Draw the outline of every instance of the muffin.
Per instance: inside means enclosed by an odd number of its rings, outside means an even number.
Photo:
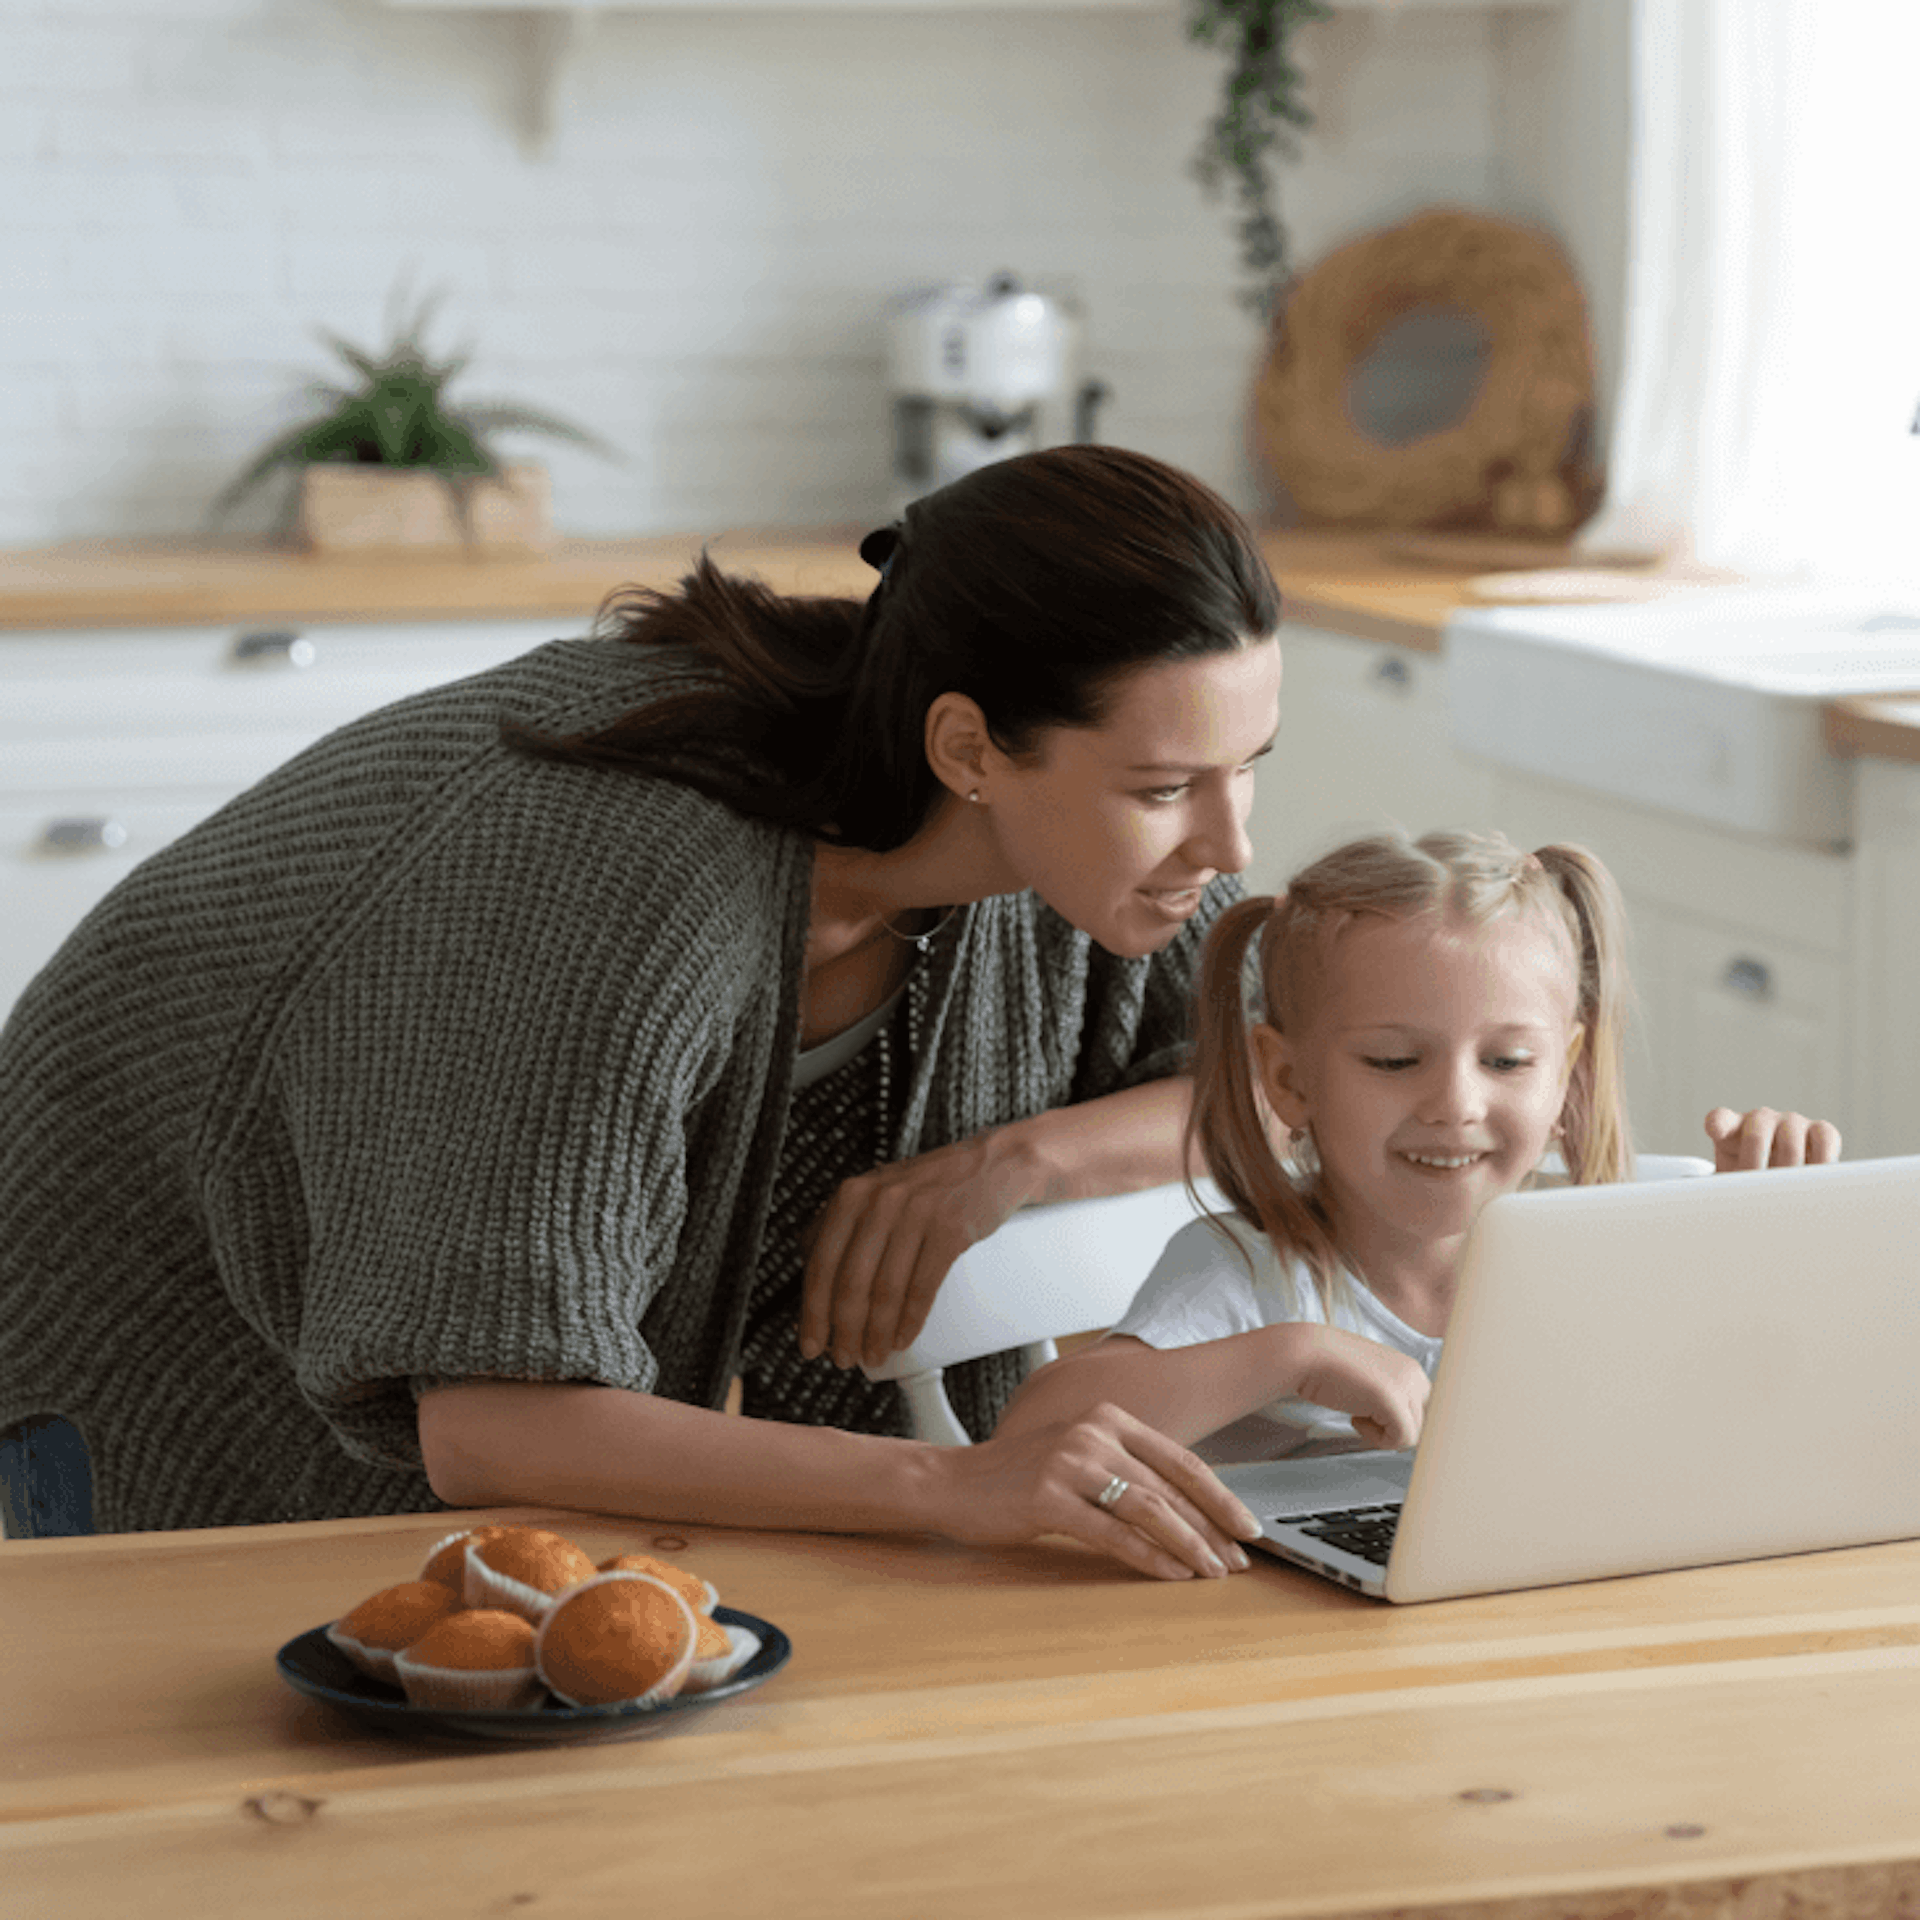
[[[696,1615],[710,1614],[718,1601],[717,1589],[700,1575],[669,1561],[642,1553],[622,1553],[599,1563],[599,1572],[630,1571],[650,1575],[677,1591]]]
[[[535,1645],[536,1666],[548,1689],[571,1706],[654,1705],[670,1697],[682,1686],[693,1660],[698,1637],[695,1613],[672,1587],[644,1573],[618,1570],[597,1574],[554,1600],[538,1629]]]
[[[743,1626],[722,1623],[708,1615],[696,1613],[696,1643],[693,1660],[680,1690],[689,1694],[707,1691],[730,1678],[751,1660],[761,1645],[759,1637]]]
[[[398,1584],[373,1594],[326,1628],[326,1637],[362,1674],[388,1685],[399,1685],[394,1657],[439,1622],[463,1608],[461,1596],[442,1584],[422,1579]]]
[[[537,1625],[557,1595],[594,1576],[596,1570],[590,1557],[580,1547],[560,1534],[538,1527],[512,1526],[495,1529],[489,1538],[469,1541],[465,1556],[465,1597],[468,1607],[506,1609]]]
[[[534,1663],[534,1626],[520,1614],[499,1609],[468,1609],[446,1616],[396,1657],[395,1665],[400,1685],[412,1705],[439,1710],[494,1711],[532,1710],[542,1705],[545,1692]]]
[[[437,1581],[448,1586],[464,1598],[466,1574],[466,1546],[492,1538],[507,1530],[500,1525],[483,1525],[451,1533],[438,1542],[430,1552],[417,1577],[424,1581]]]

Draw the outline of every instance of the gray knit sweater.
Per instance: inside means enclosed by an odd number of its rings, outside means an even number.
[[[73,1418],[91,1448],[102,1532],[431,1509],[414,1417],[421,1382],[482,1376],[599,1382],[717,1406],[733,1369],[788,1103],[811,875],[811,844],[665,781],[524,757],[499,744],[503,716],[559,731],[590,726],[686,682],[682,659],[614,641],[565,641],[361,719],[318,743],[139,868],[86,920],[21,1000],[0,1038],[0,1427],[41,1411]],[[989,900],[958,915],[929,959],[929,1021],[906,1095],[897,1156],[1179,1069],[1197,941],[1229,891],[1223,886],[1172,946],[1147,962],[1113,959],[1029,896]]]

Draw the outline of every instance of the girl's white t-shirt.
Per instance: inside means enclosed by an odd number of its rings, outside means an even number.
[[[1179,1348],[1288,1321],[1326,1324],[1330,1318],[1309,1272],[1300,1261],[1280,1258],[1266,1235],[1237,1217],[1199,1218],[1176,1232],[1114,1331],[1161,1349]],[[1363,1444],[1347,1415],[1292,1396],[1281,1396],[1196,1443],[1192,1450],[1211,1464],[1351,1450]],[[1421,1334],[1404,1323],[1350,1272],[1337,1298],[1331,1324],[1408,1354],[1431,1378],[1442,1346],[1440,1337]]]

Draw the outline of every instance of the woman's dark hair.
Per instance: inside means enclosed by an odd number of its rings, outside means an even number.
[[[755,580],[724,575],[705,553],[676,591],[625,589],[603,607],[596,631],[638,644],[686,649],[715,673],[590,732],[556,737],[509,726],[506,738],[528,752],[664,775],[708,793],[745,815],[799,828],[827,841],[883,852],[907,842],[928,818],[941,790],[925,755],[925,715],[939,694],[955,691],[976,701],[1001,752],[1027,754],[1045,729],[1098,725],[1117,682],[1142,665],[1233,650],[1274,633],[1280,621],[1280,596],[1250,529],[1226,502],[1191,476],[1146,456],[1105,446],[1066,446],[996,462],[913,503],[897,525],[868,536],[860,550],[882,577],[868,601],[781,596]]]

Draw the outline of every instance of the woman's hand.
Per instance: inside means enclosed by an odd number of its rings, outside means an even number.
[[[1062,1202],[1136,1190],[1179,1180],[1187,1164],[1183,1143],[1190,1098],[1190,1082],[1178,1075],[1013,1120],[969,1139],[864,1173],[844,1182],[812,1228],[798,1334],[802,1354],[830,1352],[840,1365],[877,1365],[917,1336],[952,1263],[1026,1204]]]
[[[935,1510],[929,1517],[941,1533],[970,1545],[1016,1545],[1048,1533],[1068,1536],[1143,1573],[1166,1579],[1221,1576],[1250,1564],[1240,1541],[1258,1538],[1260,1528],[1252,1515],[1196,1456],[1118,1407],[1105,1403],[1072,1420],[997,1435],[975,1446],[939,1449],[935,1458]],[[1102,1505],[1100,1497],[1117,1480],[1125,1486]]]
[[[1365,1337],[1322,1324],[1300,1323],[1295,1330],[1308,1347],[1307,1363],[1295,1392],[1305,1400],[1350,1415],[1357,1434],[1372,1447],[1398,1451],[1417,1444],[1431,1387],[1426,1373],[1410,1356]]]
[[[1706,1116],[1705,1127],[1714,1148],[1715,1172],[1720,1172],[1829,1163],[1840,1159],[1842,1137],[1833,1123],[1764,1107],[1741,1114],[1720,1106]]]
[[[843,1182],[812,1230],[798,1331],[800,1350],[808,1359],[825,1350],[841,1366],[879,1364],[918,1335],[949,1268],[969,1247],[988,1236],[1035,1193],[1040,1176],[1034,1157],[1005,1129],[877,1168]]]

